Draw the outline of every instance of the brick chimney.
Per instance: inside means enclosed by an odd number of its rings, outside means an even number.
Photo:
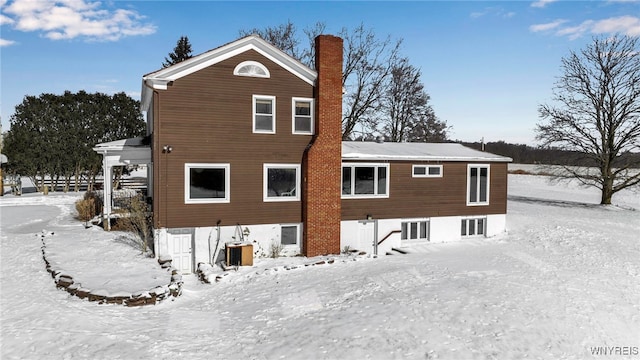
[[[303,198],[303,216],[304,228],[303,251],[304,255],[310,257],[319,255],[340,253],[341,197],[342,96],[342,80],[343,42],[341,38],[329,35],[319,35],[315,40],[317,77],[315,91],[315,136],[305,154],[304,165],[305,188]]]

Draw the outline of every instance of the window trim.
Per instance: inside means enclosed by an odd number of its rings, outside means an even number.
[[[412,177],[415,178],[434,178],[443,177],[443,165],[419,165],[416,164],[412,165]],[[425,175],[415,174],[415,168],[425,167]],[[429,168],[439,168],[439,174],[437,175],[430,175],[429,172]]]
[[[313,135],[315,128],[315,106],[314,99],[312,98],[296,97],[292,97],[292,134],[301,135]],[[295,126],[295,121],[296,115],[295,110],[296,106],[296,102],[308,102],[310,105],[310,131],[306,132],[307,131],[296,131]]]
[[[488,206],[490,202],[490,164],[467,164],[467,170],[466,193],[466,206]],[[476,191],[477,198],[475,202],[470,199],[471,193],[470,194],[471,169],[473,168],[479,169],[486,168],[487,170],[486,193],[486,201],[479,201],[481,188],[480,187],[481,182],[479,180],[477,186]]]
[[[402,241],[411,241],[415,242],[420,241],[430,241],[430,235],[431,229],[430,218],[416,218],[414,219],[401,219],[400,227],[402,229],[404,224],[407,224],[407,237],[403,239],[403,233],[401,229],[400,237]],[[409,225],[416,222],[417,226],[418,237],[414,239],[410,238],[409,233]],[[420,235],[420,223],[426,223],[426,237],[421,239]]]
[[[185,163],[184,182],[184,196],[185,204],[203,204],[226,203],[230,203],[230,163]],[[194,199],[190,198],[190,168],[223,169],[225,170],[225,198],[200,198]]]
[[[268,163],[264,163],[263,166],[263,202],[283,202],[300,201],[301,177],[301,165],[299,164]],[[268,169],[296,169],[296,192],[295,196],[275,197],[268,197]]]
[[[233,75],[240,76],[250,77],[265,78],[270,78],[270,73],[268,69],[262,63],[255,61],[247,60],[249,61],[244,61],[240,63],[235,67],[233,71]],[[240,71],[243,67],[251,65],[255,66],[259,68],[265,72],[265,75],[261,74],[257,74],[241,73]]]
[[[478,217],[463,217],[461,220],[461,237],[465,238],[472,237],[486,237],[487,225],[487,217],[482,216]],[[468,226],[469,221],[473,221],[475,223],[474,228],[474,234],[469,234],[469,224]],[[482,230],[482,234],[479,234],[477,230],[478,228],[477,224],[480,219],[483,223]],[[466,228],[465,230],[466,234],[462,234],[462,226],[465,221],[467,222]]]
[[[345,199],[390,198],[390,163],[372,163],[348,162],[346,163],[342,163],[341,170],[341,198]],[[376,179],[374,182],[374,194],[355,194],[355,181],[353,181],[354,169],[358,167],[374,167],[374,178]],[[344,170],[345,166],[351,168],[352,179],[351,184],[350,194],[343,194],[342,189]],[[386,183],[385,194],[378,194],[378,168],[385,167],[386,169]]]
[[[252,132],[262,134],[276,134],[276,96],[266,95],[258,95],[254,94],[252,97]],[[264,130],[256,130],[256,100],[270,100],[272,103],[272,131]]]
[[[280,245],[284,247],[284,249],[293,249],[291,248],[299,249],[301,248],[302,230],[302,224],[296,223],[288,223],[284,224],[280,224],[280,234],[279,241]],[[283,244],[282,241],[282,228],[284,227],[296,227],[296,244]]]

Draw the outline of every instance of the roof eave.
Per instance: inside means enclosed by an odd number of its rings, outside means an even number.
[[[506,157],[457,157],[435,156],[397,156],[391,155],[387,156],[381,155],[351,155],[347,154],[342,156],[342,161],[440,161],[463,162],[504,162],[506,163],[514,161],[510,158]]]
[[[230,58],[248,50],[254,50],[283,67],[310,85],[314,85],[318,73],[275,47],[256,35],[250,35],[248,36],[196,56],[179,63],[143,76],[143,81],[148,81],[149,85],[156,89],[166,89],[166,85],[170,82],[192,73]]]

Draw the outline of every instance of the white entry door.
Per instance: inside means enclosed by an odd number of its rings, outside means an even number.
[[[191,248],[192,241],[191,234],[168,234],[169,248],[170,254],[172,258],[172,266],[183,274],[192,273],[192,253]]]
[[[375,228],[375,221],[362,221],[358,223],[358,250],[365,251],[369,254],[374,254]]]

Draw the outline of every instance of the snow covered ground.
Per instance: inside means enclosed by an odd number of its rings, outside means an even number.
[[[130,308],[119,305],[98,305],[57,290],[42,260],[40,232],[44,229],[55,232],[49,240],[58,253],[60,265],[103,288],[139,287],[166,276],[126,242],[107,238],[73,220],[73,204],[79,195],[49,194],[0,197],[1,234],[0,239],[0,358],[5,359],[203,359],[207,358],[286,359],[640,359],[640,193],[636,190],[613,195],[614,206],[598,206],[599,193],[570,184],[550,184],[541,176],[509,175],[508,233],[491,239],[477,238],[462,242],[413,247],[414,253],[355,261],[339,256],[334,263],[285,270],[285,265],[316,261],[297,258],[256,261],[256,267],[230,274],[217,284],[202,284],[193,276],[186,276],[182,297],[153,306]],[[85,248],[77,244],[79,254],[64,254],[64,241],[81,242],[85,239]]]

